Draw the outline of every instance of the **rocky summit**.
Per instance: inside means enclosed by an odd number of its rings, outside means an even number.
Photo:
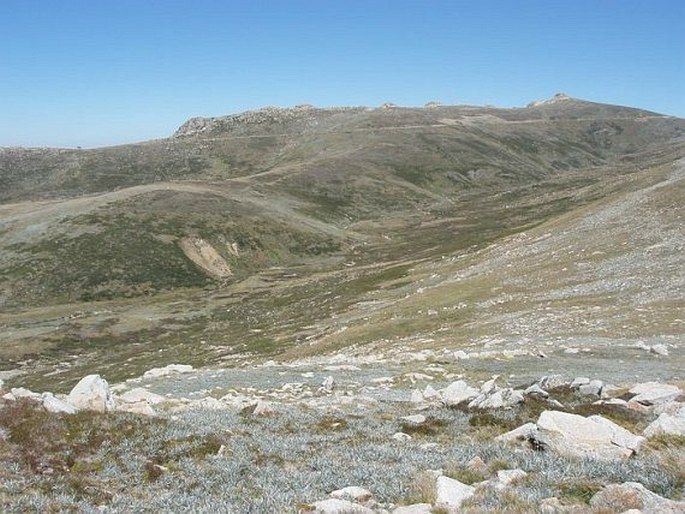
[[[685,512],[685,209],[685,120],[634,108],[595,103],[560,94],[518,109],[432,103],[424,107],[271,107],[230,116],[189,119],[170,138],[99,149],[1,148],[0,155],[0,509],[4,512],[259,512],[325,513],[534,512],[554,513]]]

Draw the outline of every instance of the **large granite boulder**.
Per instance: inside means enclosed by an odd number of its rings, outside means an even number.
[[[67,398],[67,402],[78,409],[90,410],[100,412],[107,412],[115,410],[115,403],[107,381],[98,375],[89,375],[85,377],[72,389]]]

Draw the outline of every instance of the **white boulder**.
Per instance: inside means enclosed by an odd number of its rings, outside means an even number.
[[[468,408],[487,409],[491,409],[510,408],[519,403],[524,402],[523,392],[509,388],[504,389],[498,389],[493,392],[481,394],[470,402]]]
[[[426,421],[426,417],[420,414],[416,414],[416,415],[405,416],[401,418],[400,417],[400,421],[406,424],[418,426],[424,424]]]
[[[587,418],[578,415],[555,411],[545,411],[540,416],[537,422],[537,432],[534,439],[544,447],[560,454],[580,458],[587,457],[608,460],[616,460],[625,459],[638,452],[645,438],[631,433],[622,427],[600,416],[591,416]]]
[[[94,374],[85,377],[72,389],[67,398],[67,402],[79,409],[90,410],[101,412],[108,412],[114,410],[115,406],[115,402],[109,388],[107,381],[98,375]]]
[[[501,470],[497,471],[497,475],[493,482],[494,482],[494,487],[498,489],[505,489],[513,483],[521,480],[528,476],[528,473],[521,469],[512,469],[508,470]]]
[[[45,409],[49,412],[56,413],[61,413],[72,414],[76,413],[78,409],[69,403],[58,398],[51,393],[47,392],[42,394],[42,404]]]
[[[184,373],[188,373],[194,371],[194,367],[190,365],[176,364],[171,364],[165,367],[157,368],[153,368],[145,372],[143,376],[145,378],[151,378],[162,377],[174,374]]]
[[[675,414],[663,413],[644,430],[643,434],[647,437],[653,437],[659,435],[668,435],[685,436],[685,404]]]
[[[330,499],[318,501],[313,503],[314,511],[313,509],[313,514],[374,514],[373,510],[358,504],[356,504],[346,500],[332,498]]]
[[[527,423],[509,432],[500,435],[495,438],[495,441],[506,443],[520,441],[529,441],[536,438],[537,430],[537,425],[534,423]]]
[[[475,398],[478,394],[478,390],[471,387],[463,380],[454,382],[440,391],[440,395],[443,402],[448,406],[455,406],[461,403]]]
[[[611,484],[595,494],[590,501],[593,512],[624,512],[630,509],[637,509],[647,514],[652,513],[657,514],[681,514],[685,512],[685,502],[666,499],[645,488],[641,483],[633,482],[628,482],[621,484]]]
[[[475,488],[445,476],[439,476],[436,482],[436,501],[435,506],[446,510],[453,513],[459,509],[464,501],[473,496],[475,492]]]
[[[670,402],[678,397],[682,392],[680,388],[676,386],[657,382],[646,382],[648,383],[637,384],[628,391],[635,396],[629,400],[630,403],[638,403],[644,405],[653,405]]]
[[[115,398],[118,402],[133,403],[144,402],[151,405],[155,405],[166,401],[166,398],[158,394],[152,392],[142,387],[138,387],[130,390]]]
[[[331,492],[330,496],[334,498],[364,503],[372,498],[372,493],[364,488],[357,486],[349,486],[344,488]]]
[[[581,395],[592,396],[600,396],[600,394],[604,385],[601,380],[592,380],[588,383],[579,386],[578,390]]]
[[[392,512],[392,514],[433,514],[433,508],[431,504],[425,503],[417,503],[419,504],[414,504],[395,508]]]

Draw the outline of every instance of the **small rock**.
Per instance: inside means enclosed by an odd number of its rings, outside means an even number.
[[[391,514],[430,514],[434,512],[431,504],[425,503],[416,504],[398,507],[393,510]]]
[[[148,404],[144,402],[139,402],[135,403],[129,403],[119,404],[115,407],[117,412],[126,412],[144,415],[149,416],[156,416],[156,411]]]
[[[443,402],[448,406],[455,406],[463,402],[473,399],[478,395],[478,391],[470,386],[463,380],[454,382],[444,389],[440,391],[440,395]]]
[[[373,514],[372,510],[366,507],[351,502],[346,500],[337,499],[336,498],[318,501],[313,504],[314,509],[313,514]]]
[[[328,393],[332,393],[334,388],[334,380],[333,376],[329,376],[324,379],[324,380],[321,385],[320,390],[321,392]]]
[[[644,430],[643,434],[647,437],[653,437],[661,434],[680,436],[685,436],[685,405],[675,414],[663,413]]]
[[[130,390],[120,396],[116,397],[119,402],[132,403],[144,402],[153,405],[166,401],[166,398],[158,394],[152,392],[142,387],[138,387]]]
[[[630,509],[637,509],[648,513],[673,514],[685,512],[685,502],[681,501],[675,501],[664,498],[646,489],[642,484],[635,482],[627,482],[622,484],[611,484],[595,494],[590,500],[590,504],[594,511],[624,512]]]
[[[590,383],[590,379],[586,377],[577,377],[571,382],[570,387],[576,389],[583,385],[589,384]]]
[[[501,470],[497,471],[496,487],[504,489],[513,483],[519,481],[528,476],[528,473],[520,469],[515,469],[511,470]]]
[[[475,488],[445,476],[439,476],[436,482],[436,500],[435,507],[442,508],[449,510],[455,510],[460,508],[461,504],[475,494]]]
[[[396,432],[398,433],[393,434],[392,439],[396,441],[403,442],[411,440],[412,438],[410,435],[402,432]]]
[[[407,416],[400,418],[400,421],[413,425],[420,425],[426,422],[426,417],[422,415],[418,414],[417,415],[413,415]]]
[[[272,414],[274,411],[270,403],[265,401],[259,400],[256,404],[254,410],[252,414],[255,416],[264,416]]]
[[[480,391],[481,394],[489,395],[495,392],[499,389],[496,383],[499,379],[499,375],[494,375],[491,379],[482,384]]]
[[[424,397],[420,390],[413,390],[410,398],[410,402],[413,403],[423,403],[424,401]]]
[[[190,365],[175,364],[171,364],[161,368],[153,368],[147,371],[143,375],[143,377],[148,378],[153,378],[166,376],[174,374],[184,373],[188,373],[194,371],[194,368]]]
[[[366,489],[356,486],[349,486],[344,488],[331,492],[330,496],[334,498],[353,501],[362,503],[366,502],[371,499],[372,493]]]
[[[469,354],[462,350],[458,350],[453,353],[454,358],[457,360],[466,360],[470,358]]]
[[[40,401],[42,398],[41,394],[33,392],[28,389],[24,388],[12,388],[10,392],[14,399],[24,398],[28,398]]]
[[[665,344],[657,344],[650,347],[650,352],[661,356],[668,356],[669,353],[668,348]]]
[[[524,395],[531,396],[546,398],[549,396],[549,393],[543,389],[536,383],[535,383],[524,390]]]
[[[507,433],[497,436],[494,440],[498,442],[502,442],[506,443],[520,441],[529,441],[535,438],[537,431],[537,425],[534,423],[527,423]]]
[[[579,386],[578,390],[581,395],[592,396],[600,396],[601,391],[604,383],[600,380],[591,380],[588,384],[584,384]]]
[[[648,382],[635,385],[628,392],[635,395],[628,403],[635,402],[645,405],[652,405],[669,402],[676,399],[682,392],[677,386],[655,382]]]
[[[567,383],[561,375],[548,375],[542,377],[538,382],[538,384],[542,389],[547,390],[552,389],[566,385]]]
[[[521,391],[506,388],[497,390],[491,393],[483,393],[470,402],[468,406],[469,408],[486,409],[508,409],[519,403],[524,402],[524,397]]]
[[[615,398],[621,395],[626,389],[619,387],[612,384],[606,384],[601,388],[600,398],[605,399]]]
[[[426,400],[435,400],[440,398],[440,396],[439,392],[434,389],[429,383],[425,388],[422,394],[423,394],[423,398]]]
[[[482,459],[480,456],[476,456],[469,461],[466,465],[469,470],[475,472],[479,473],[484,474],[488,472],[488,467],[486,463]]]
[[[47,392],[42,394],[42,404],[45,409],[49,412],[56,413],[62,413],[73,414],[79,410],[72,405],[60,399],[55,397],[52,393]]]

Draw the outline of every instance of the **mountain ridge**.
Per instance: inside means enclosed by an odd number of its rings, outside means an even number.
[[[581,256],[582,238],[560,236],[578,220],[600,211],[611,202],[634,201],[633,192],[664,208],[635,210],[664,228],[663,238],[677,240],[681,179],[668,182],[669,173],[685,154],[685,120],[623,107],[562,98],[548,104],[516,109],[453,106],[357,108],[324,110],[308,106],[213,118],[202,131],[141,144],[90,150],[0,151],[0,312],[0,365],[7,369],[19,366],[38,384],[45,373],[66,384],[89,366],[122,379],[166,362],[166,355],[184,356],[196,366],[227,359],[317,356],[350,348],[374,349],[483,345],[506,327],[514,327],[517,312],[527,338],[535,331],[536,297],[546,301],[557,329],[544,332],[565,342],[573,334],[558,305],[574,306],[582,313],[584,301],[599,308],[595,334],[605,336],[612,287],[599,287],[595,300],[582,293],[583,268],[568,265],[567,286],[579,292],[549,299],[543,291],[559,281],[555,264],[562,258],[554,246],[542,247],[538,274],[549,282],[516,283],[493,271],[454,287],[450,278],[483,260],[481,266],[531,272],[524,261],[485,258],[484,248],[509,248],[514,256],[523,251],[509,240],[540,227],[554,227],[552,240]],[[619,340],[679,335],[676,314],[682,303],[670,293],[661,299],[648,293],[678,266],[677,247],[669,243],[657,253],[650,238],[636,238],[636,249],[653,254],[665,267],[615,267],[646,275],[634,293],[646,299],[656,325],[629,321]],[[616,230],[617,219],[584,237],[588,241],[605,233],[610,255],[624,255],[625,230]],[[583,264],[589,269],[615,269],[597,255]],[[634,307],[621,301],[613,316],[618,319]],[[625,218],[646,227],[630,210]],[[653,191],[649,187],[666,181],[669,186]]]

